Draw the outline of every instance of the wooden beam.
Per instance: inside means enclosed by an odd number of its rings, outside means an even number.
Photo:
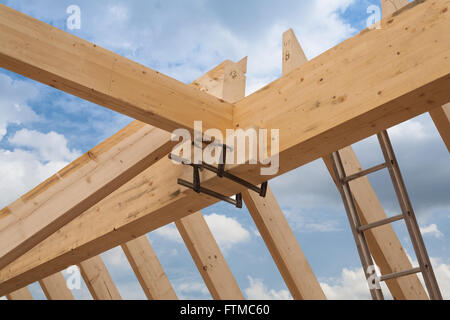
[[[75,300],[70,290],[68,289],[66,281],[61,273],[59,272],[54,274],[39,281],[39,283],[44,293],[48,300]]]
[[[129,126],[102,144],[90,151],[30,192],[0,211],[0,268],[4,267],[82,213],[143,171],[170,152],[171,148],[167,142],[170,138],[169,133],[153,127],[136,122],[133,126]]]
[[[341,44],[238,103],[235,111],[236,125],[254,122],[254,126],[280,129],[280,175],[415,116],[439,106],[450,100],[450,92],[446,89],[450,84],[450,66],[444,60],[450,53],[450,35],[447,31],[450,26],[450,12],[443,10],[450,5],[450,0],[436,2],[427,1],[382,22],[383,30],[367,30]],[[50,272],[56,272],[186,216],[214,204],[217,200],[184,189],[177,185],[177,180],[182,174],[182,167],[164,159],[121,188],[5,268],[0,271],[0,295],[27,285]],[[232,195],[245,190],[232,182],[204,173],[202,177],[202,185],[227,195]],[[260,176],[260,165],[231,165],[229,172],[254,183],[261,183],[273,177]]]
[[[201,212],[197,212],[176,222],[177,227],[209,291],[214,299],[219,300],[243,300],[244,297],[221,251]],[[246,84],[247,58],[243,58],[239,63],[234,63],[230,61],[226,61],[193,83],[201,90],[204,90],[217,97],[223,99],[228,102],[233,103],[245,97]]]
[[[182,83],[116,54],[5,6],[0,5],[0,67],[4,68],[61,90],[170,132],[179,128],[193,129],[195,120],[203,120],[203,127],[223,129],[230,128],[232,117],[232,105],[194,89]],[[202,118],[197,118],[200,113]]]
[[[149,300],[178,300],[177,296],[150,243],[145,235],[122,245],[122,248],[140,284]]]
[[[23,288],[6,295],[6,298],[9,300],[34,300],[32,295],[31,294],[30,290],[26,287]]]
[[[448,150],[450,153],[450,103],[447,104],[441,107],[436,108],[430,111],[430,114]]]
[[[410,3],[409,0],[381,0],[383,17],[391,16],[394,13]]]
[[[230,269],[201,212],[197,212],[176,222],[176,225],[202,277],[212,296],[216,300],[243,300],[244,297]]]
[[[387,225],[380,228],[372,229],[366,233],[368,242],[375,261],[380,268],[382,274],[389,274],[405,270],[411,270],[412,266],[394,230],[391,225]],[[350,182],[351,189],[356,202],[359,215],[363,224],[367,224],[388,218],[373,189],[367,177]],[[416,274],[411,276],[399,278],[386,282],[392,294],[395,299],[406,299],[410,300],[427,299],[427,295]],[[356,155],[351,146],[340,150],[340,154],[347,176],[363,170]],[[332,165],[331,156],[325,156],[323,159],[332,177],[337,185],[337,182]],[[292,67],[297,67],[306,62],[302,51],[298,53],[297,61],[301,64]],[[284,36],[290,36],[290,42],[297,43],[299,48],[301,46],[293,33],[289,32]],[[295,52],[291,53],[295,58]]]
[[[430,110],[430,114],[449,152],[450,152],[450,103]],[[409,0],[382,0],[382,8],[383,16],[386,17],[391,15],[409,4]]]
[[[96,256],[82,262],[78,265],[82,276],[92,296],[96,300],[120,300],[122,299],[119,292],[112,279],[101,257],[100,256]]]
[[[326,299],[325,295],[310,266],[306,258],[273,193],[269,188],[267,192],[266,198],[262,198],[257,194],[251,191],[244,191],[243,198],[248,209],[280,272],[294,299],[299,300],[321,300]]]

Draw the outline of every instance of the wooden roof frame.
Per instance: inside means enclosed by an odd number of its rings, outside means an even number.
[[[177,298],[167,279],[151,290],[153,270],[162,270],[143,235],[172,222],[177,225],[213,297],[217,299],[238,299],[243,297],[199,211],[218,201],[182,188],[176,182],[185,172],[166,158],[173,145],[167,132],[180,128],[193,129],[194,120],[202,120],[205,129],[248,128],[252,127],[280,129],[280,175],[322,157],[327,165],[327,155],[339,149],[348,161],[347,170],[356,172],[362,170],[349,145],[426,112],[430,113],[450,151],[450,88],[450,35],[444,31],[450,29],[449,1],[416,1],[395,12],[389,12],[387,1],[382,1],[385,17],[380,30],[365,30],[308,63],[293,32],[289,30],[283,37],[283,77],[245,98],[246,59],[238,63],[225,62],[189,86],[0,4],[0,66],[35,80],[137,119],[124,129],[0,212],[0,295],[27,297],[26,285],[49,277],[73,264],[83,265],[108,280],[108,275],[98,255],[121,244],[148,298]],[[325,296],[270,190],[268,199],[253,198],[243,187],[204,172],[201,179],[204,186],[227,195],[244,192],[244,199],[294,299],[321,299]],[[387,273],[410,264],[393,230],[388,227],[371,233],[368,239],[376,261]],[[360,216],[369,223],[386,216],[381,206],[369,207],[368,202],[379,204],[369,182],[364,180],[353,187]],[[393,296],[400,299],[426,299],[426,293],[415,275],[387,282]],[[245,164],[229,166],[229,171],[257,185],[268,179],[260,175],[259,166]],[[106,300],[105,289],[87,285],[94,297]],[[212,247],[203,247],[197,233],[214,242]],[[211,272],[207,267],[210,252],[221,258],[213,262]],[[130,247],[138,238],[142,241],[134,256]],[[395,0],[398,9],[405,5],[404,0]],[[89,276],[85,270],[83,276],[89,285]],[[120,298],[118,292],[108,298]],[[267,223],[268,217],[279,222]],[[157,184],[159,188],[149,187],[149,183]],[[108,219],[104,219],[103,212],[108,212]],[[147,262],[152,268],[144,270]]]

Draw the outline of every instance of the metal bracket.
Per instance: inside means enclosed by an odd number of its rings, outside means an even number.
[[[236,200],[208,189],[202,187],[200,180],[200,171],[205,169],[214,173],[220,178],[226,178],[247,188],[257,193],[262,197],[266,197],[268,185],[268,182],[264,182],[260,187],[254,185],[226,171],[225,172],[226,155],[227,149],[233,150],[224,144],[221,144],[222,148],[222,152],[221,157],[222,161],[217,168],[213,166],[203,162],[196,164],[188,164],[193,167],[193,184],[183,179],[178,179],[178,184],[191,189],[198,193],[203,193],[216,198],[222,201],[232,204],[238,208],[242,208],[242,194],[240,193],[236,195]],[[170,154],[169,157],[173,161],[184,164],[183,159],[177,156]]]

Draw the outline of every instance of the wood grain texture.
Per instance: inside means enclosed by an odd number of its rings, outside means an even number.
[[[48,300],[75,300],[70,290],[68,289],[66,281],[63,276],[62,273],[58,272],[39,281],[39,283],[44,293]]]
[[[262,198],[254,192],[246,190],[243,194],[243,198],[248,209],[280,272],[294,299],[299,300],[322,300],[326,299],[325,295],[306,258],[275,197],[270,188],[268,188],[266,198]]]
[[[230,128],[232,119],[232,105],[194,89],[187,85],[68,33],[25,15],[1,4],[0,7],[0,67],[4,68],[61,90],[170,132],[179,128],[193,129],[195,120],[203,120],[203,127],[223,129]],[[197,118],[200,113],[201,119]]]
[[[0,215],[0,268],[4,267],[69,222],[94,205],[169,153],[171,149],[169,133],[151,126],[139,123],[135,123],[92,150],[4,209]]]
[[[6,298],[9,300],[17,300],[21,301],[28,300],[34,300],[30,290],[26,287],[23,288],[6,295]]]
[[[341,44],[236,104],[235,114],[236,126],[240,119],[262,128],[275,126],[281,129],[280,175],[410,118],[439,106],[450,100],[450,93],[447,89],[450,84],[448,57],[450,53],[450,35],[447,31],[450,26],[450,12],[443,10],[450,5],[450,0],[436,2],[426,1],[382,22],[383,30],[367,30]],[[157,164],[73,221],[22,257],[0,271],[0,295],[27,285],[45,274],[58,271],[200,210],[217,201],[179,187],[175,181],[181,176],[180,168],[165,158]],[[202,185],[227,195],[232,195],[245,190],[234,183],[203,173]],[[260,177],[260,166],[250,165],[236,165],[229,168],[230,172],[258,185],[271,177]],[[101,219],[107,214],[110,219]],[[419,41],[424,45],[415,46]]]
[[[413,268],[396,234],[391,225],[386,225],[381,228],[377,228],[366,232],[367,240],[374,259],[383,274],[388,274]],[[350,186],[356,203],[359,215],[363,224],[380,221],[387,218],[386,214],[373,189],[367,177],[350,182]],[[411,276],[395,279],[387,282],[388,287],[395,299],[408,299],[412,300],[423,299],[427,299],[427,295],[416,274]],[[351,146],[340,150],[340,154],[347,176],[363,170],[362,169],[358,159]],[[303,51],[297,52],[296,62],[300,63],[296,66],[291,64],[287,66],[287,72],[291,72],[289,69],[297,67],[306,62]],[[322,158],[336,184],[337,182],[332,165],[331,155]],[[296,37],[292,32],[288,32],[290,43],[297,43],[294,47],[301,47]],[[295,58],[295,51],[291,51],[291,55]]]
[[[149,300],[178,300],[177,296],[148,239],[145,235],[122,245],[122,248],[140,284]]]
[[[101,257],[96,255],[95,257],[91,258],[80,263],[78,266],[80,269],[81,274],[92,296],[96,300],[120,300],[122,299],[119,292],[110,275]]]

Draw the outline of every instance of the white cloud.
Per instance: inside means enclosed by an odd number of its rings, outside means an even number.
[[[71,162],[82,154],[78,151],[74,150],[74,151],[69,150],[66,138],[62,135],[55,132],[51,132],[46,134],[32,130],[23,129],[15,133],[13,137],[9,138],[9,142],[15,146],[24,148],[28,148],[37,153],[37,157],[42,161],[64,161]]]
[[[218,244],[222,250],[226,250],[239,243],[247,241],[250,239],[250,234],[236,219],[228,217],[224,215],[219,215],[214,213],[210,215],[204,217],[213,234]]]
[[[271,289],[269,289],[266,287],[261,279],[255,279],[250,276],[248,276],[250,286],[244,290],[248,300],[292,300],[292,296],[290,294],[288,290],[282,289],[278,291]]]
[[[104,259],[105,263],[114,268],[120,268],[123,266],[128,266],[128,261],[123,251],[120,247],[116,247],[112,249],[102,254],[102,255]]]
[[[168,240],[173,241],[178,243],[182,243],[183,242],[182,238],[174,224],[170,224],[158,229],[153,233]]]
[[[436,278],[442,294],[444,300],[450,300],[450,264],[443,263],[443,259],[435,258],[431,258],[431,261],[433,265],[433,269],[435,273]]]
[[[438,229],[436,224],[432,224],[426,227],[420,228],[422,235],[424,235],[428,234],[437,238],[439,238],[443,237],[443,233]]]
[[[184,296],[189,295],[194,293],[200,294],[207,295],[209,292],[205,284],[201,282],[187,282],[183,283],[180,283],[176,285],[175,284],[175,289],[180,295]]]
[[[37,115],[27,103],[30,100],[36,97],[38,93],[38,91],[32,83],[24,81],[16,81],[4,74],[0,74],[0,142],[7,133],[7,128],[9,124],[25,124],[35,122],[40,120],[39,116]]]
[[[370,300],[371,298],[369,287],[362,268],[352,269],[343,268],[340,278],[330,278],[320,283],[327,299],[332,300]],[[382,288],[385,299],[389,299],[390,295],[385,284],[381,283]]]

